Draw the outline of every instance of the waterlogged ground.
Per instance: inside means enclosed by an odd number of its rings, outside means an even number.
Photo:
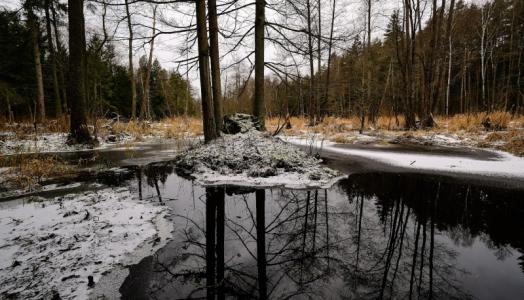
[[[64,242],[48,260],[41,260],[47,239],[54,229],[48,227],[41,236],[35,236],[27,246],[31,250],[23,255],[3,254],[11,247],[2,239],[0,245],[1,298],[40,299],[42,295],[28,296],[21,291],[28,289],[59,293],[63,299],[85,298],[162,299],[203,298],[209,293],[228,298],[266,298],[273,299],[296,298],[331,299],[424,298],[523,299],[524,293],[524,189],[517,177],[458,173],[440,175],[337,152],[323,151],[329,165],[351,175],[328,189],[293,190],[278,188],[257,190],[230,186],[206,188],[176,175],[171,159],[174,151],[149,146],[120,153],[111,151],[82,153],[94,165],[106,164],[115,169],[77,178],[72,182],[54,183],[49,190],[28,196],[16,196],[5,194],[0,206],[0,214],[5,234],[24,236],[32,226],[12,227],[12,212],[29,215],[38,221],[44,220],[38,209],[57,207],[56,223],[63,227],[52,239],[63,235]],[[72,232],[87,225],[99,225],[101,211],[129,216],[125,209],[137,209],[142,206],[134,219],[117,218],[123,225],[98,230],[98,235],[107,235],[108,240],[100,239],[110,250],[95,252],[85,256],[66,256],[77,247],[97,248],[88,242],[96,236],[76,236]],[[474,153],[458,150],[453,153],[438,153],[463,160],[500,161],[501,157],[491,153]],[[12,274],[27,274],[29,266],[35,274],[49,270],[45,281],[36,276],[15,287],[4,282],[13,282]],[[85,220],[86,213],[73,206],[86,199],[92,202],[89,219]],[[161,212],[170,212],[161,218],[169,225],[155,227],[155,217]],[[96,283],[89,287],[87,277],[94,274]],[[163,238],[157,239],[154,228],[163,230]],[[139,236],[128,245],[122,242],[131,237]],[[150,220],[140,227],[139,217]],[[109,192],[123,197],[102,197]],[[9,239],[17,248],[26,245]],[[43,196],[36,203],[29,200]],[[136,235],[141,229],[148,234]],[[76,154],[71,154],[70,160],[77,159]],[[67,210],[78,212],[66,215]]]

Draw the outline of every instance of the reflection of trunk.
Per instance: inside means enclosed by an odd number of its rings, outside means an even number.
[[[224,261],[224,251],[225,217],[225,204],[224,200],[225,194],[224,188],[218,187],[215,199],[216,199],[217,213],[217,224],[216,231],[217,229],[216,240],[217,272],[218,298],[220,300],[225,299],[224,290],[224,272],[225,268]]]
[[[358,223],[357,242],[357,251],[356,256],[355,273],[357,276],[358,279],[358,267],[359,263],[360,247],[361,234],[362,224],[363,206],[364,200],[363,195],[360,200],[360,207],[358,213]],[[358,202],[358,197],[357,200]]]
[[[327,272],[329,276],[330,270],[330,265],[329,246],[329,242],[330,244],[329,237],[329,224],[328,219],[329,221],[328,206],[328,202],[327,204],[328,199],[327,190],[323,190],[325,191],[325,211],[326,231],[326,244],[327,264]]]
[[[398,231],[403,220],[404,206],[401,200],[396,201],[395,216],[393,220],[392,228],[391,230],[390,239],[388,243],[386,252],[387,252],[386,260],[384,270],[381,289],[380,294],[380,298],[382,299],[384,295],[385,289],[387,285],[387,280],[389,271],[391,266],[391,262],[396,248],[397,242]],[[400,208],[400,214],[398,212]]]
[[[139,199],[141,200],[143,199],[142,188],[142,168],[139,167],[137,170],[137,175],[136,175],[138,178],[138,183]]]
[[[266,270],[265,227],[265,190],[256,190],[256,220],[257,242],[257,259],[258,275],[259,295],[259,299],[267,299],[267,287]]]
[[[313,236],[313,242],[312,249],[313,255],[315,255],[316,241],[317,223],[317,215],[318,209],[317,211],[318,201],[318,190],[315,190],[314,207],[314,217]]]
[[[410,282],[409,299],[412,299],[413,287],[415,275],[416,264],[418,251],[418,247],[420,232],[421,225],[420,222],[417,222],[417,228],[416,232],[414,249],[413,256],[411,271]]]
[[[433,271],[434,249],[434,245],[435,225],[434,220],[435,216],[435,212],[436,206],[438,202],[440,190],[440,181],[438,185],[436,197],[434,201],[432,201],[430,209],[431,211],[430,215],[431,217],[430,225],[431,223],[430,233],[430,243],[429,264],[429,299],[433,299]]]
[[[423,209],[424,215],[422,219],[423,221],[422,225],[423,235],[420,263],[419,272],[419,277],[418,288],[417,292],[419,296],[421,293],[423,277],[424,259],[424,254],[426,246],[426,239],[427,235],[426,230],[426,222],[427,220],[425,215],[426,211],[426,209],[425,204]]]
[[[304,217],[305,221],[304,222],[303,236],[302,247],[302,258],[306,257],[305,256],[305,252],[306,242],[308,223],[309,205],[311,194],[311,192],[309,191],[307,192],[306,209]],[[303,268],[301,265],[300,280],[302,283],[303,276],[302,272]],[[301,262],[303,266],[303,261],[301,261]]]
[[[410,212],[410,208],[408,207],[405,219],[404,224],[401,231],[399,248],[398,253],[397,259],[391,282],[390,289],[390,297],[392,297],[394,291],[393,290],[394,284],[397,274],[400,262],[400,260],[402,256],[404,237],[406,229],[409,219]]]
[[[206,277],[207,295],[207,299],[215,299],[215,232],[216,210],[216,203],[215,198],[216,192],[215,188],[206,188],[206,246]]]
[[[154,182],[154,183],[157,194],[159,201],[160,202],[162,202],[162,199],[158,183],[158,181],[155,177]]]

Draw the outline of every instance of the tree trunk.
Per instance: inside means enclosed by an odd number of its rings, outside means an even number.
[[[209,142],[217,137],[216,126],[213,111],[213,101],[211,93],[209,57],[209,50],[207,33],[206,14],[206,9],[205,0],[196,0],[197,37],[198,45],[199,63],[199,67],[201,90],[202,114],[203,120],[204,137],[206,142]]]
[[[90,136],[87,126],[86,101],[85,94],[85,68],[86,64],[85,49],[85,32],[83,6],[83,0],[68,0],[69,38],[69,74],[68,93],[70,101],[71,110],[70,123],[70,132],[69,143],[92,143],[93,141]]]
[[[311,5],[310,0],[307,0],[306,4],[307,6],[307,19],[308,41],[308,48],[309,60],[310,72],[308,98],[308,105],[309,115],[310,121],[309,119],[310,126],[313,126],[315,122],[314,117],[314,98],[313,94],[314,86],[314,68],[313,53],[312,30],[312,26]]]
[[[55,99],[55,115],[57,118],[61,117],[62,111],[62,107],[60,93],[56,64],[56,59],[55,48],[53,43],[51,25],[49,9],[50,5],[50,0],[45,0],[45,15],[46,21],[47,39],[49,48],[51,65],[52,76],[53,82],[53,88]]]
[[[265,62],[264,55],[264,38],[265,16],[265,10],[266,0],[256,0],[255,32],[255,84],[254,109],[254,114],[259,120],[261,126],[261,130],[265,130],[265,113],[264,90],[264,66]]]
[[[321,37],[322,33],[321,12],[321,1],[319,0],[317,2],[318,8],[317,6],[318,12],[318,26],[317,49],[317,68],[318,78],[317,82],[318,82],[317,88],[315,93],[316,95],[316,105],[315,109],[316,119],[320,121],[320,108],[321,96],[320,98],[321,92],[321,81],[322,77],[321,66]]]
[[[36,91],[37,115],[37,122],[44,123],[46,116],[45,112],[44,91],[42,70],[40,49],[39,44],[39,26],[38,21],[31,7],[26,7],[28,20],[28,24],[31,31],[31,37],[33,49],[33,53],[35,72]]]
[[[209,27],[210,43],[211,72],[212,80],[213,106],[217,135],[219,135],[222,128],[222,106],[221,75],[219,58],[218,25],[218,20],[216,4],[216,0],[209,0],[208,3]]]
[[[328,49],[328,59],[326,75],[325,87],[324,96],[325,101],[328,101],[330,82],[331,60],[332,49],[333,41],[334,26],[335,18],[336,0],[333,0],[333,3],[331,20],[330,35]]]
[[[60,59],[59,52],[62,47],[61,45],[59,31],[58,33],[57,18],[56,13],[53,2],[50,2],[50,8],[52,13],[53,19],[52,21],[55,38],[56,47],[55,60],[57,68],[59,83],[61,90],[61,97],[62,111],[67,113],[68,109],[67,100],[67,88],[65,80],[64,71],[64,64]]]
[[[147,67],[146,72],[146,76],[144,84],[143,96],[140,115],[142,119],[151,119],[150,102],[150,81],[152,66],[153,57],[154,45],[156,30],[156,16],[157,6],[155,5],[153,9],[153,17],[152,36],[150,46],[150,50],[149,54]]]
[[[129,32],[128,47],[128,54],[129,66],[128,70],[130,79],[131,87],[131,118],[136,120],[136,84],[134,76],[133,55],[133,31],[131,17],[129,9],[129,0],[125,0],[125,4],[127,19],[127,23]]]

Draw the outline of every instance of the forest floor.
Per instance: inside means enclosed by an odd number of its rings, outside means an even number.
[[[483,149],[506,152],[519,156],[524,156],[524,117],[513,117],[509,114],[500,112],[489,115],[481,114],[459,115],[449,118],[435,117],[437,126],[430,129],[407,131],[402,129],[402,119],[398,120],[392,117],[381,117],[373,124],[365,124],[363,132],[359,133],[359,120],[355,118],[338,118],[328,117],[314,126],[309,126],[307,118],[290,118],[291,128],[281,128],[284,120],[276,118],[268,118],[266,124],[268,135],[277,132],[281,136],[312,141],[323,141],[355,148],[392,150],[404,147],[417,147],[417,151],[438,152],[435,147],[450,149]],[[0,186],[5,186],[8,181],[12,186],[38,188],[38,183],[46,179],[75,173],[85,162],[81,159],[74,163],[60,159],[59,152],[75,152],[91,150],[87,147],[71,146],[67,145],[67,123],[62,120],[51,120],[46,125],[35,128],[29,123],[7,124],[0,124]],[[202,126],[200,118],[187,118],[181,117],[152,122],[120,122],[113,120],[97,120],[96,126],[90,126],[91,131],[95,133],[99,143],[94,149],[120,150],[128,152],[145,145],[162,144],[178,150],[194,146],[202,137]],[[491,128],[487,131],[483,123],[489,117]]]
[[[169,209],[151,201],[141,200],[126,187],[119,188],[107,188],[55,197],[50,199],[36,196],[31,197],[22,203],[24,199],[0,203],[0,280],[2,284],[0,288],[0,299],[87,299],[91,288],[104,274],[115,269],[138,263],[142,257],[150,255],[167,243],[171,237],[172,223],[168,221]],[[126,277],[124,273],[120,281]]]
[[[524,156],[524,116],[512,118],[510,114],[504,113],[496,113],[489,115],[482,114],[458,115],[450,118],[440,117],[435,118],[436,124],[435,128],[405,131],[402,127],[403,119],[397,120],[393,117],[380,117],[375,124],[366,124],[362,133],[359,133],[360,121],[356,118],[326,118],[315,126],[309,126],[307,118],[290,118],[291,128],[284,128],[280,131],[280,135],[324,140],[340,144],[356,145],[381,146],[393,145],[434,146],[460,148],[478,148],[503,151],[519,156]],[[283,119],[272,118],[268,120],[266,127],[273,133],[282,127]],[[490,128],[486,129],[483,123],[488,116],[490,123]]]
[[[197,118],[177,118],[157,122],[129,123],[102,120],[90,129],[96,133],[99,144],[94,152],[85,147],[67,146],[67,128],[57,122],[51,122],[35,131],[30,124],[0,125],[0,203],[0,279],[3,283],[0,289],[0,298],[51,299],[57,292],[62,299],[87,298],[92,291],[88,276],[98,285],[105,283],[99,281],[108,271],[118,269],[124,272],[114,281],[121,282],[126,275],[126,266],[135,263],[164,245],[171,237],[170,209],[160,203],[143,200],[127,187],[118,188],[96,182],[84,189],[76,176],[65,188],[68,194],[59,196],[32,192],[60,191],[48,179],[77,175],[88,163],[63,159],[69,151],[75,154],[105,151],[106,160],[124,160],[126,155],[133,157],[140,151],[156,160],[169,150],[165,156],[204,185],[247,183],[257,187],[274,185],[295,188],[328,186],[343,174],[351,174],[338,168],[341,173],[328,169],[314,156],[321,155],[329,163],[330,155],[336,155],[335,163],[339,166],[349,162],[352,169],[359,160],[366,160],[369,167],[372,163],[392,166],[396,172],[405,169],[420,172],[455,173],[462,177],[474,175],[521,183],[524,174],[524,140],[524,119],[492,115],[490,119],[494,130],[486,130],[482,124],[485,117],[477,116],[436,120],[438,126],[430,130],[406,131],[397,126],[394,118],[380,118],[375,125],[366,125],[362,134],[358,132],[358,119],[326,118],[315,126],[308,126],[306,118],[291,118],[291,128],[279,130],[283,120],[267,119],[267,133],[249,132],[224,137],[204,146],[199,146],[202,134],[201,120]],[[108,164],[97,170],[97,175],[113,166],[115,179],[119,176],[118,164]],[[287,145],[284,141],[300,147],[306,151]],[[189,149],[184,155],[179,155],[181,149]],[[12,195],[13,190],[21,191],[20,195]],[[133,168],[127,175],[134,178]],[[270,136],[279,131],[279,137]],[[153,148],[144,150],[148,144]]]

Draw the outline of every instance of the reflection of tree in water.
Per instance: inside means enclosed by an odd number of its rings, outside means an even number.
[[[455,253],[438,238],[444,229],[453,241],[460,244],[471,244],[472,237],[482,235],[504,256],[505,245],[520,245],[522,238],[502,234],[482,222],[494,222],[490,214],[500,214],[491,203],[492,196],[504,207],[510,207],[511,194],[506,199],[500,191],[482,191],[476,188],[406,176],[367,174],[349,178],[330,190],[293,191],[277,189],[229,195],[231,188],[208,188],[192,212],[175,216],[175,240],[155,255],[156,280],[150,286],[152,299],[156,295],[171,295],[174,290],[178,298],[205,297],[222,299],[227,296],[246,298],[349,298],[467,298],[456,280],[462,273],[455,265]],[[521,220],[497,220],[500,230],[509,224],[517,226]],[[505,211],[507,217],[514,217],[511,212]]]
[[[142,177],[145,176],[147,184],[151,187],[154,187],[156,191],[158,200],[162,203],[162,196],[160,191],[159,182],[163,185],[166,183],[168,176],[174,173],[174,168],[173,164],[169,163],[159,163],[155,164],[151,164],[145,167],[137,167],[135,171],[138,183],[139,198],[142,199]]]

